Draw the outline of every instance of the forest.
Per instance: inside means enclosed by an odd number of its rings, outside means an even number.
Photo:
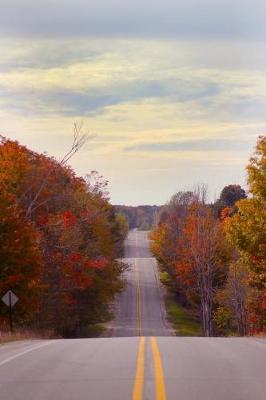
[[[2,137],[0,143],[0,293],[1,297],[10,289],[20,298],[13,312],[14,323],[17,328],[27,327],[40,332],[51,332],[62,337],[76,337],[87,336],[92,326],[109,318],[109,304],[123,288],[123,272],[126,266],[122,261],[124,242],[129,229],[151,230],[151,250],[159,265],[162,272],[167,274],[170,288],[176,299],[201,322],[203,336],[222,335],[253,335],[265,332],[266,295],[265,238],[266,191],[266,138],[262,136],[258,138],[256,149],[247,166],[248,192],[236,184],[226,186],[214,204],[208,204],[206,190],[203,185],[192,191],[177,192],[165,206],[114,206],[110,203],[106,180],[94,170],[81,179],[67,163],[85,142],[76,131],[70,151],[60,160],[33,151],[15,141]],[[1,301],[0,310],[0,330],[9,331],[9,310]]]
[[[113,207],[115,207],[116,213],[121,214],[125,216],[128,223],[129,229],[137,228],[143,230],[150,230],[154,226],[157,214],[161,206],[152,205],[154,206],[148,205],[131,206],[121,205],[117,205]]]
[[[104,321],[108,313],[108,304],[122,288],[121,274],[124,268],[124,264],[116,259],[122,255],[124,242],[128,228],[125,218],[121,215],[117,215],[109,200],[107,189],[107,183],[95,170],[84,178],[78,177],[68,165],[68,161],[84,143],[84,138],[76,131],[70,151],[59,161],[45,154],[39,154],[16,142],[1,137],[0,148],[0,291],[1,298],[10,288],[19,299],[13,310],[13,317],[16,328],[26,327],[38,331],[50,331],[54,334],[66,337],[86,336],[91,325]],[[8,308],[1,300],[0,311],[0,331],[8,330]]]
[[[222,335],[253,335],[265,333],[266,325],[266,268],[265,261],[266,257],[265,232],[266,208],[266,137],[262,136],[258,138],[255,154],[251,157],[246,169],[248,177],[248,194],[238,185],[229,185],[224,188],[218,200],[212,206],[206,202],[206,188],[201,186],[192,192],[187,191],[174,194],[168,203],[160,209],[157,224],[151,234],[152,244],[152,251],[159,263],[161,270],[167,274],[171,289],[174,293],[177,300],[201,321],[203,336]]]

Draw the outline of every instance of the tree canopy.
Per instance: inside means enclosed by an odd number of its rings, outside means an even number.
[[[0,255],[0,294],[4,294],[10,287],[20,299],[14,310],[17,324],[32,324],[40,329],[49,328],[64,336],[74,336],[86,331],[88,325],[101,320],[106,312],[108,302],[121,287],[120,275],[124,266],[116,260],[121,253],[127,230],[126,222],[121,217],[116,217],[113,207],[109,203],[105,180],[94,171],[84,178],[78,177],[68,165],[44,154],[34,152],[16,142],[2,138],[0,148],[0,238],[1,242]],[[5,306],[1,305],[1,316],[4,325],[7,313]]]

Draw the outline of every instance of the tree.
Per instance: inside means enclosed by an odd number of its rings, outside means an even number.
[[[89,175],[85,179],[78,177],[66,163],[84,141],[77,134],[70,150],[60,162],[44,154],[38,154],[15,142],[2,138],[0,146],[0,179],[1,185],[0,202],[0,237],[4,246],[0,247],[1,289],[5,290],[12,283],[20,300],[20,321],[23,322],[25,299],[32,297],[38,287],[39,298],[28,306],[28,321],[41,328],[51,328],[63,336],[78,336],[90,324],[102,319],[108,303],[121,287],[120,276],[124,265],[117,261],[118,251],[125,236],[125,226],[116,218],[114,210],[110,203],[105,180],[95,172]]]
[[[234,216],[225,220],[225,226],[229,239],[236,247],[239,253],[240,260],[248,267],[249,273],[249,283],[254,289],[254,301],[250,303],[250,314],[251,322],[250,326],[251,332],[261,331],[265,329],[266,287],[266,266],[265,262],[266,256],[265,233],[266,207],[266,137],[259,137],[257,144],[255,153],[247,167],[248,175],[248,180],[251,198],[243,199],[236,203],[238,211]]]
[[[231,330],[236,328],[239,335],[244,337],[248,332],[248,305],[250,289],[248,283],[248,269],[239,259],[230,263],[225,287],[221,289],[217,292],[216,299],[218,301],[219,305],[215,313],[215,321],[219,327]]]
[[[42,290],[41,276],[43,271],[42,255],[38,244],[40,240],[40,236],[33,224],[26,220],[21,209],[15,203],[12,195],[6,192],[3,186],[0,183],[0,286],[0,298],[7,290],[12,289],[19,297],[19,301],[14,310],[16,315],[17,322],[29,322],[35,316],[39,309]],[[7,316],[7,309],[1,304],[3,315]]]
[[[214,207],[216,213],[220,216],[223,209],[226,208],[233,209],[235,205],[236,202],[247,197],[244,189],[242,189],[240,185],[234,184],[230,184],[232,185],[225,186],[221,192],[219,199],[215,202]]]
[[[189,211],[189,207],[194,200],[194,193],[187,191],[189,192],[179,192],[173,195],[168,203],[159,210],[157,220],[157,225],[154,229],[151,237],[153,240],[151,249],[154,255],[163,269],[165,271],[171,276],[171,284],[179,298],[180,302],[185,303],[187,302],[186,292],[181,281],[181,277],[176,272],[176,264],[182,257],[180,250],[181,244],[180,246],[184,233],[183,231]]]
[[[170,275],[171,281],[179,300],[185,305],[196,307],[201,317],[203,332],[205,336],[210,336],[213,331],[213,317],[214,299],[216,291],[224,284],[230,251],[220,222],[214,215],[213,211],[205,202],[205,189],[201,188],[194,193],[190,192],[180,192],[173,196],[168,204],[162,208],[159,218],[159,222],[152,235],[152,249],[153,253],[164,270]]]
[[[117,205],[115,207],[116,213],[125,215],[128,221],[129,229],[140,228],[144,230],[150,230],[154,226],[156,217],[156,212],[161,208],[158,206],[151,206],[147,205],[139,206],[131,206]]]
[[[201,316],[203,332],[205,336],[211,336],[213,332],[213,314],[214,296],[220,286],[224,285],[226,270],[230,256],[224,234],[220,224],[215,217],[211,209],[200,199],[191,206],[190,214],[188,217],[184,232],[185,232],[184,244],[186,248],[184,259],[189,271],[190,283],[194,288],[195,292],[199,297],[201,308]],[[180,267],[177,264],[177,269]]]
[[[239,185],[233,184],[235,185],[229,185],[224,187],[220,195],[220,200],[226,204],[226,206],[231,207],[235,204],[238,200],[243,199],[247,197],[244,189],[242,189],[240,185]]]

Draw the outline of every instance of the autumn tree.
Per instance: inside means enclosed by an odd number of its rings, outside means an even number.
[[[15,202],[13,196],[5,191],[3,186],[0,183],[0,286],[0,294],[4,294],[9,288],[19,296],[19,301],[14,310],[17,317],[20,322],[29,322],[37,311],[42,291],[41,275],[43,271],[42,254],[38,245],[40,240],[40,236],[34,225],[25,218],[23,212]],[[8,311],[5,306],[1,304],[2,313],[5,317]]]
[[[264,330],[266,325],[265,322],[266,296],[266,255],[265,232],[266,208],[266,136],[261,136],[258,140],[255,153],[247,167],[250,197],[239,201],[236,204],[238,211],[232,218],[227,218],[225,225],[228,236],[239,252],[239,257],[242,263],[248,266],[249,273],[249,284],[254,290],[253,297],[250,301],[250,333]]]
[[[220,194],[220,196],[218,200],[214,203],[214,209],[218,216],[220,216],[223,209],[227,208],[228,209],[234,209],[235,203],[240,200],[246,198],[247,196],[244,189],[239,185],[235,184],[231,184],[224,187]]]
[[[151,248],[154,255],[157,259],[162,269],[167,272],[171,278],[170,282],[181,302],[185,303],[187,302],[186,293],[180,277],[176,273],[176,265],[178,261],[183,258],[179,250],[178,242],[181,242],[184,234],[184,228],[189,211],[189,207],[194,200],[194,193],[187,191],[189,192],[179,192],[173,195],[168,203],[159,210],[157,217],[157,225],[154,229],[151,236],[152,241]]]
[[[192,285],[192,290],[197,294],[200,302],[201,317],[203,332],[205,336],[211,336],[213,333],[213,311],[215,292],[224,284],[228,262],[230,258],[230,251],[227,246],[224,233],[219,222],[215,217],[212,210],[200,198],[192,204],[186,223],[184,230],[183,246],[186,250],[182,250],[183,258],[181,265],[182,267],[181,271],[186,277],[186,268],[188,272],[188,285]],[[179,273],[179,264],[176,265],[177,273]],[[183,266],[185,262],[186,267],[185,272]]]
[[[205,203],[205,190],[203,188],[194,192],[180,192],[173,196],[170,201],[160,212],[157,226],[152,235],[152,251],[161,266],[169,275],[174,289],[179,300],[184,304],[198,309],[202,323],[203,332],[205,336],[210,336],[213,331],[213,318],[214,298],[217,290],[224,282],[230,254],[220,222],[215,216],[212,209]]]
[[[225,331],[223,332],[236,330],[241,337],[248,333],[248,315],[249,317],[248,306],[249,296],[250,290],[248,282],[248,268],[243,264],[241,259],[232,261],[229,267],[225,286],[218,291],[215,298],[219,305],[216,310],[215,315],[215,321],[218,327]]]
[[[108,303],[121,287],[120,275],[123,267],[117,260],[118,250],[125,236],[125,232],[120,232],[122,225],[116,218],[114,210],[109,201],[107,190],[107,182],[100,176],[94,172],[88,175],[85,179],[78,177],[66,163],[79,148],[83,140],[76,132],[71,149],[59,162],[51,157],[31,151],[18,143],[2,138],[0,149],[0,176],[2,201],[1,206],[1,225],[6,245],[2,249],[2,260],[1,269],[5,277],[6,286],[17,279],[20,283],[15,287],[20,300],[20,307],[24,307],[23,299],[29,297],[35,287],[41,288],[38,301],[31,306],[31,321],[40,328],[51,328],[64,336],[78,336],[85,332],[88,325],[101,320],[106,312]]]

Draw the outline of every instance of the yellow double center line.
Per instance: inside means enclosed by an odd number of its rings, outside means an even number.
[[[152,351],[154,367],[155,378],[156,400],[166,400],[166,393],[164,379],[164,375],[161,360],[157,339],[155,337],[151,337],[150,342]],[[145,358],[145,336],[140,338],[137,363],[137,367],[134,386],[132,400],[143,400],[144,384]]]
[[[136,307],[137,327],[137,332],[138,336],[141,336],[142,325],[141,322],[141,296],[140,279],[140,275],[137,260],[137,258],[135,258],[134,261],[135,266],[136,284]],[[135,238],[136,244],[136,249],[138,249],[138,238],[137,229]]]
[[[136,305],[137,323],[137,332],[138,336],[141,336],[142,325],[141,320],[141,296],[140,279],[139,272],[137,264],[137,260],[135,258],[135,262],[136,280]]]
[[[151,337],[150,340],[154,366],[156,400],[166,400],[166,394],[163,371],[159,349],[156,337]],[[144,383],[145,361],[145,345],[146,337],[140,337],[138,352],[137,366],[135,379],[133,391],[132,400],[142,400],[144,391]],[[138,336],[141,336],[142,325],[141,322],[141,296],[140,279],[140,275],[137,263],[137,258],[135,258],[136,283],[137,321],[137,328]],[[138,235],[136,229],[136,249],[138,246]]]
[[[137,366],[135,380],[133,392],[132,400],[142,400],[144,384],[144,374],[145,354],[145,337],[140,337],[139,347],[137,363]]]
[[[164,379],[164,375],[161,360],[157,339],[153,336],[151,339],[151,345],[153,357],[154,366],[155,370],[155,374],[156,392],[156,400],[166,400],[166,393]]]

